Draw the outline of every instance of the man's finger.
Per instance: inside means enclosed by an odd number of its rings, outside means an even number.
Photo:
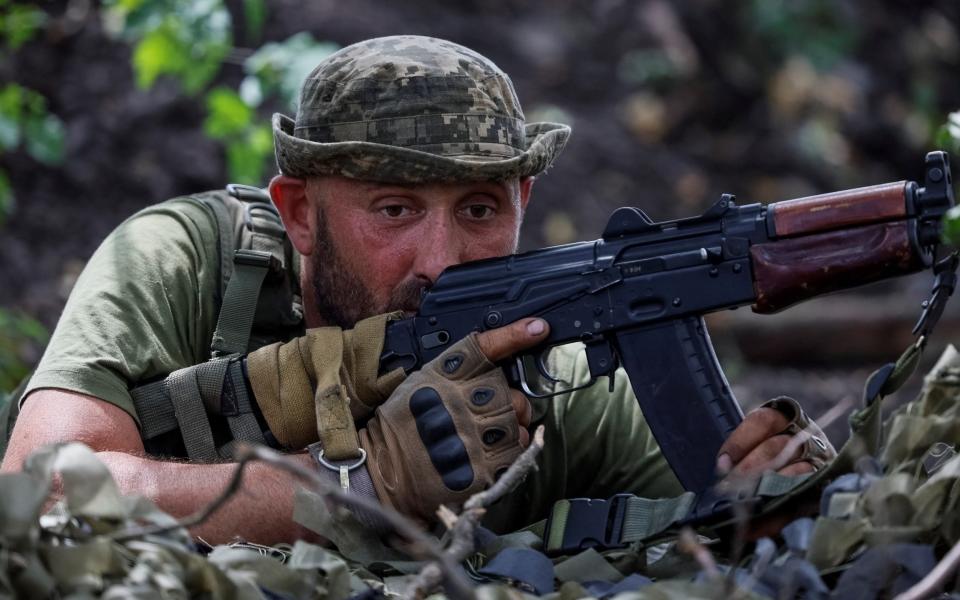
[[[530,445],[530,433],[526,428],[521,426],[519,432],[518,440],[522,448],[526,448]]]
[[[783,468],[777,471],[778,474],[788,476],[794,476],[809,473],[815,471],[814,465],[806,461],[802,461],[790,464]]]
[[[758,445],[746,456],[733,467],[732,474],[740,476],[756,475],[768,470],[776,470],[798,459],[800,454],[800,448],[795,452],[793,456],[787,457],[778,464],[773,464],[790,441],[791,436],[784,434],[780,434],[767,439]]]
[[[517,415],[518,421],[522,427],[529,427],[532,416],[532,407],[528,398],[522,393],[516,390],[510,390],[510,396],[512,405]]]
[[[546,338],[549,332],[549,327],[544,319],[534,318],[527,318],[515,322],[503,327],[480,333],[477,337],[477,341],[483,354],[492,362],[498,362],[525,349],[535,346]]]
[[[789,423],[785,415],[772,408],[759,408],[746,415],[743,421],[730,435],[721,447],[718,453],[717,471],[720,475],[724,475],[740,462],[761,443],[783,431]]]

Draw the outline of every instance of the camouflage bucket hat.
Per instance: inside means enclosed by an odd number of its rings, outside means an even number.
[[[272,120],[278,166],[284,174],[295,177],[329,174],[386,182],[425,182],[498,180],[535,175],[547,169],[562,150],[570,134],[569,126],[552,123],[526,123],[510,78],[491,61],[467,48],[444,40],[418,36],[393,36],[363,41],[340,50],[320,63],[303,83],[296,119],[275,113]]]

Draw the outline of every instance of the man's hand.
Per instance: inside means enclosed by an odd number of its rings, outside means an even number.
[[[746,415],[743,421],[729,436],[718,453],[717,468],[718,474],[725,477],[743,477],[758,476],[769,469],[784,475],[799,475],[817,470],[836,456],[836,452],[818,426],[806,417],[798,403],[787,397],[781,397],[770,401]],[[793,442],[790,448],[791,440],[798,435],[803,437]]]
[[[391,505],[402,513],[431,522],[439,505],[463,502],[473,494],[486,488],[515,460],[529,442],[528,427],[532,413],[529,400],[518,391],[510,389],[500,368],[495,363],[543,341],[548,332],[546,323],[539,319],[524,319],[505,327],[469,336],[451,347],[416,373],[411,374],[377,410],[365,429],[360,431],[361,446],[367,451],[369,473],[380,500]]]
[[[718,453],[717,472],[723,478],[717,487],[729,486],[736,487],[738,483],[760,476],[763,472],[772,470],[783,475],[800,475],[820,469],[836,456],[836,452],[817,424],[808,419],[797,402],[789,397],[780,397],[768,402],[746,415],[743,421],[726,440]],[[744,533],[748,541],[775,535],[785,526],[796,518],[813,513],[818,505],[818,498],[808,496],[790,504],[775,512],[750,521]]]

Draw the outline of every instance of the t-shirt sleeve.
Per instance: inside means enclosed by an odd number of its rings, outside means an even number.
[[[129,392],[131,386],[205,360],[216,317],[214,313],[219,281],[217,226],[213,216],[201,203],[186,199],[176,199],[144,209],[117,227],[93,254],[76,283],[45,352],[26,392],[42,388],[58,388],[91,395],[116,405],[137,418]]]
[[[560,416],[564,433],[568,468],[567,495],[603,498],[619,493],[631,493],[647,498],[672,497],[681,494],[684,490],[664,458],[644,418],[625,372],[620,368],[615,375],[614,391],[610,394],[606,378],[599,380],[593,386],[561,397]],[[589,380],[589,374],[583,350],[571,351],[574,346],[561,349],[557,362],[575,385]]]

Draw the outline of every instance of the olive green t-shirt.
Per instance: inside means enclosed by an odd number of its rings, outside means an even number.
[[[137,419],[129,391],[134,386],[206,360],[217,319],[220,271],[217,221],[211,210],[192,198],[178,198],[144,209],[120,225],[94,253],[74,287],[48,347],[27,389],[58,388],[96,396],[121,408]],[[539,471],[530,476],[517,491],[490,512],[490,524],[499,530],[513,529],[542,518],[556,500],[574,497],[602,498],[625,491],[648,497],[676,496],[683,491],[667,465],[642,416],[625,374],[620,370],[612,394],[604,380],[587,389],[536,402],[537,420],[546,426],[544,450]],[[589,380],[584,353],[575,345],[557,350],[549,357],[553,374],[574,384]]]

